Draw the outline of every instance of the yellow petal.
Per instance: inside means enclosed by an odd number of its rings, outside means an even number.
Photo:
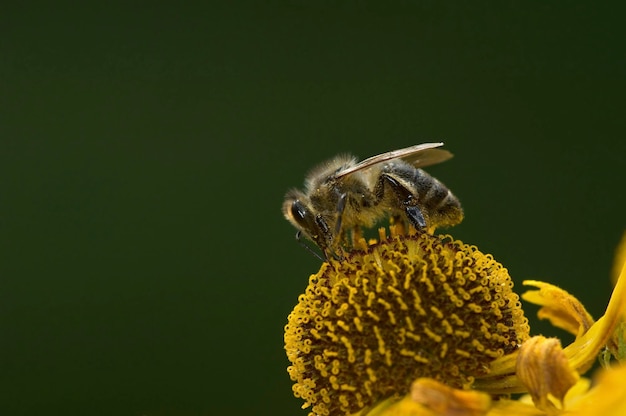
[[[609,341],[613,335],[618,324],[626,311],[626,263],[621,272],[604,315],[594,323],[589,330],[564,349],[564,351],[573,369],[581,373],[589,369],[593,364],[600,351]]]
[[[407,395],[398,401],[395,401],[388,399],[379,404],[372,410],[363,415],[360,413],[352,416],[439,416],[435,412],[416,402],[411,399],[410,395]]]
[[[491,406],[491,400],[489,395],[476,391],[471,391],[456,389],[447,386],[432,379],[423,378],[415,381],[411,388],[411,396],[412,400],[419,403],[436,412],[436,414],[444,416],[478,416],[485,415]]]
[[[503,399],[495,402],[492,408],[486,416],[546,416],[545,412],[536,408],[532,403],[525,403],[520,401]]]
[[[626,414],[626,374],[626,365],[613,369],[601,370],[595,378],[593,388],[589,389],[590,383],[588,379],[581,378],[577,384],[569,390],[565,398],[567,409],[562,411],[556,410],[546,412],[535,407],[523,397],[518,400],[501,400],[494,402],[492,407],[486,416],[541,416],[559,414],[570,416],[622,416]]]
[[[557,287],[541,282],[531,281],[523,282],[539,288],[539,291],[529,291],[533,294],[523,294],[524,298],[542,305],[550,305],[553,321],[560,326],[565,328],[569,327],[572,333],[581,333],[573,343],[562,349],[572,369],[582,374],[594,364],[599,353],[605,345],[612,343],[623,346],[624,333],[619,332],[615,336],[616,326],[623,321],[626,310],[626,263],[623,267],[604,315],[584,333],[584,329],[587,325],[590,318],[580,303]],[[497,359],[490,363],[488,375],[476,379],[473,387],[494,394],[503,394],[524,392],[526,388],[515,373],[515,365],[519,352],[518,350]],[[559,309],[559,299],[567,304],[560,309],[564,313],[556,313]],[[618,359],[624,355],[617,354]],[[553,295],[556,300],[549,298]]]
[[[429,378],[420,378],[412,384],[410,393],[401,400],[390,406],[379,406],[373,411],[367,414],[368,416],[486,416],[491,406],[491,399],[489,395],[478,391],[455,389]]]
[[[591,415],[614,416],[621,416],[626,415],[626,382],[626,366],[620,366],[613,369],[605,369],[601,370],[595,380],[594,387],[586,394],[580,397],[570,406],[568,406],[568,415]]]
[[[610,341],[607,345],[612,355],[621,363],[626,363],[626,316],[622,316],[621,322],[618,325]],[[613,284],[616,284],[620,275],[620,272],[626,264],[626,231],[622,236],[622,238],[616,250],[611,276]]]
[[[616,284],[617,280],[618,279],[623,266],[626,262],[626,231],[622,236],[622,237],[615,252],[614,262],[611,274],[611,277],[613,284]]]
[[[521,346],[517,361],[517,377],[526,385],[536,407],[547,412],[554,412],[557,408],[553,400],[558,401],[559,407],[563,408],[563,399],[570,388],[575,385],[578,380],[578,374],[571,369],[558,339],[554,338],[546,338],[542,336],[536,336],[527,341]]]
[[[547,319],[555,326],[563,329],[578,337],[585,333],[595,321],[586,310],[580,301],[564,290],[556,286],[542,282],[529,280],[523,282],[524,285],[537,287],[540,290],[529,290],[522,295],[522,298],[527,301],[542,306],[538,313],[539,319]]]

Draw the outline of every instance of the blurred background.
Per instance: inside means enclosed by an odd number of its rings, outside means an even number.
[[[427,141],[443,141],[456,158],[428,170],[455,191],[465,207],[466,221],[447,232],[490,253],[508,268],[520,293],[523,279],[543,279],[557,283],[580,298],[596,318],[602,314],[611,292],[609,274],[614,250],[626,225],[624,202],[626,64],[622,15],[591,4],[561,6],[507,2],[489,5],[407,1],[369,2],[286,1],[221,3],[197,1],[178,6],[113,4],[63,5],[57,2],[3,7],[0,32],[0,415],[135,415],[305,415],[292,394],[282,336],[286,318],[320,262],[294,241],[294,231],[279,211],[287,188],[300,187],[308,169],[342,151],[363,157]],[[535,309],[528,308],[534,334],[563,335],[534,318]]]

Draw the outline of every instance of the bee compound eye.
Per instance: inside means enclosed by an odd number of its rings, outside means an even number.
[[[306,219],[307,211],[303,204],[298,200],[294,200],[291,207],[291,214],[295,220],[299,222],[304,221],[305,217]]]

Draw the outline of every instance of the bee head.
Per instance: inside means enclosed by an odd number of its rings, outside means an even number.
[[[296,190],[292,190],[286,195],[282,210],[285,217],[292,224],[309,239],[313,241],[324,251],[328,245],[327,240],[332,237],[330,229],[324,218],[313,209],[307,196]]]

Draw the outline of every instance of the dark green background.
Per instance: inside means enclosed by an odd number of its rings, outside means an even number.
[[[520,2],[442,6],[436,2],[289,2],[224,3],[196,2],[170,8],[155,4],[84,6],[45,5],[3,6],[0,34],[0,415],[124,415],[305,414],[292,396],[281,334],[287,316],[319,262],[294,242],[294,231],[279,212],[285,190],[300,185],[307,169],[324,159],[348,150],[362,157],[422,142],[441,139],[457,157],[429,170],[452,188],[465,205],[466,221],[449,232],[491,254],[508,267],[520,291],[522,279],[535,278],[557,282],[583,300],[596,317],[603,311],[610,292],[608,277],[613,251],[626,224],[624,213],[625,105],[626,90],[623,15],[616,10],[585,6],[524,5]],[[560,334],[546,326],[535,326],[534,333]]]

